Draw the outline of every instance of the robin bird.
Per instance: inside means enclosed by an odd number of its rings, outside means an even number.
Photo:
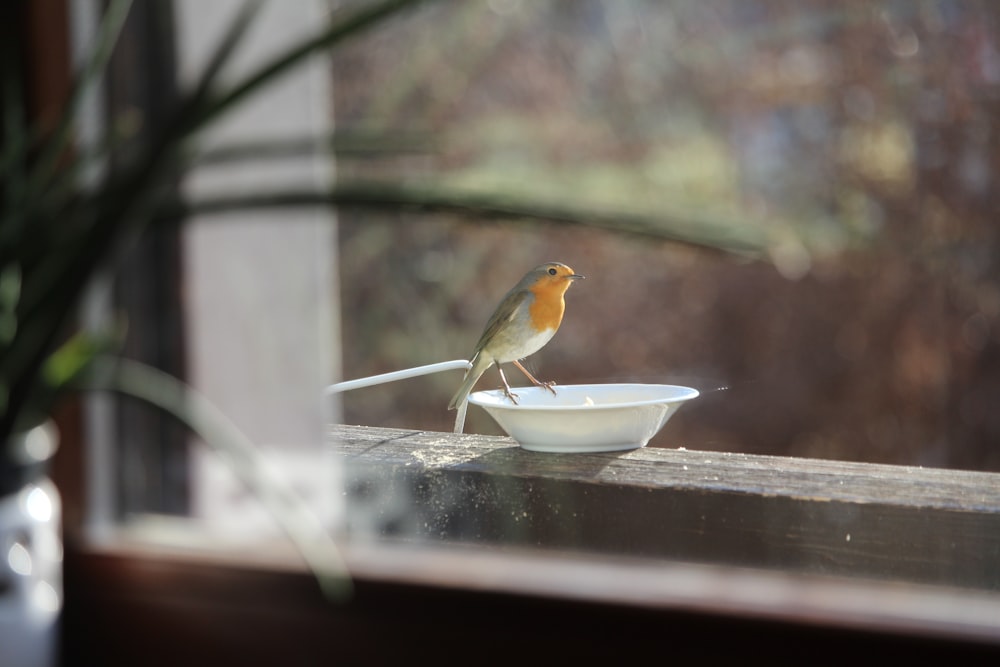
[[[575,280],[585,278],[563,263],[551,262],[532,269],[504,297],[489,320],[476,346],[463,382],[449,404],[449,409],[454,409],[464,402],[477,380],[495,363],[503,383],[505,395],[516,404],[517,396],[512,393],[504,375],[501,364],[511,362],[526,375],[532,383],[555,393],[552,382],[538,382],[519,361],[538,351],[553,337],[561,323],[565,307],[564,294]]]

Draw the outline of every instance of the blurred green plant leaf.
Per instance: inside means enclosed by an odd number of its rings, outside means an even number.
[[[64,394],[78,388],[78,383],[89,371],[94,361],[103,355],[117,352],[121,347],[124,336],[124,326],[115,331],[92,332],[88,331],[78,332],[47,357],[35,382],[30,386],[28,398],[14,425],[14,431],[21,432],[41,423]]]
[[[638,211],[607,210],[496,192],[475,192],[458,188],[407,185],[391,182],[340,182],[325,191],[305,190],[216,197],[187,202],[174,201],[173,208],[164,207],[163,212],[167,217],[213,214],[245,209],[294,207],[322,205],[419,212],[443,212],[474,217],[479,220],[495,219],[582,225],[617,233],[664,240],[751,258],[764,258],[776,240],[757,227],[724,219],[692,214],[653,213]]]
[[[330,47],[423,0],[386,0],[334,12],[328,25],[234,82],[223,85],[220,76],[245,37],[262,2],[253,0],[243,4],[221,37],[193,89],[183,94],[164,130],[126,154],[115,153],[115,136],[103,142],[97,152],[75,157],[69,151],[78,106],[103,74],[129,10],[132,0],[112,0],[105,11],[95,45],[75,81],[69,100],[53,131],[46,133],[43,127],[26,128],[23,112],[16,49],[6,44],[2,71],[5,106],[4,151],[0,158],[0,172],[5,184],[0,226],[0,267],[18,265],[21,274],[16,307],[6,323],[0,321],[0,437],[11,432],[22,411],[37,413],[38,389],[46,360],[75,312],[75,306],[97,267],[125,251],[164,205],[165,186],[193,159],[189,144],[202,128],[318,51]],[[82,175],[96,164],[106,168],[92,183],[83,183]],[[53,373],[64,373],[73,365],[66,359]],[[13,335],[4,343],[4,330]]]
[[[74,82],[67,103],[59,117],[56,127],[41,144],[41,155],[35,162],[31,177],[24,194],[25,201],[29,205],[46,189],[57,172],[60,160],[70,146],[73,130],[79,107],[86,94],[92,89],[103,74],[110,59],[133,0],[110,0],[105,12],[94,43],[94,48]],[[37,141],[42,137],[42,128],[36,128],[31,137]],[[7,163],[0,163],[1,173],[6,173]]]
[[[89,332],[79,332],[61,346],[47,358],[42,370],[42,377],[47,385],[57,390],[69,386],[81,377],[98,357],[116,351],[121,345],[124,335],[124,331],[118,334],[97,334]]]
[[[18,326],[16,308],[20,298],[22,279],[22,274],[19,264],[13,263],[3,267],[0,271],[0,345],[7,345],[12,341],[16,334]]]
[[[244,434],[210,401],[194,389],[166,373],[133,360],[104,356],[94,359],[89,372],[81,383],[86,389],[112,391],[141,400],[173,416],[202,438],[206,445],[222,458],[228,466],[272,515],[294,544],[314,574],[324,594],[333,601],[343,601],[353,590],[346,565],[330,533],[293,488],[263,459],[251,440]]]

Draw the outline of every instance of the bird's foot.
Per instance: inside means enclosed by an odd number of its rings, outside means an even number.
[[[509,399],[514,405],[518,405],[518,395],[512,392],[509,387],[503,387],[504,396]]]
[[[514,360],[512,363],[531,381],[533,385],[543,388],[549,391],[554,395],[557,395],[554,387],[556,384],[554,381],[542,382],[538,380],[521,364],[519,360]]]
[[[548,381],[544,382],[539,382],[537,386],[545,389],[551,392],[554,396],[558,394],[555,389],[556,383],[553,381]]]

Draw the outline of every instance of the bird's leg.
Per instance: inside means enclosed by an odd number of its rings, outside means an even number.
[[[556,392],[554,388],[555,381],[541,382],[534,377],[518,360],[514,360],[512,363],[525,374],[528,379],[536,386],[538,386],[548,390],[555,396]]]
[[[516,405],[518,404],[517,395],[512,392],[501,367],[499,363],[497,363],[497,368],[504,386],[504,392],[505,396],[509,399]]]

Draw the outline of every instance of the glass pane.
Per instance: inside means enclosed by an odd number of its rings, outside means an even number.
[[[200,146],[220,154],[239,144],[252,159],[202,166],[184,178],[183,193],[195,202],[234,195],[257,203],[195,218],[184,231],[182,264],[188,379],[261,448],[266,466],[303,496],[331,533],[348,539],[542,548],[996,589],[1000,561],[997,423],[990,408],[997,368],[1000,281],[994,260],[995,107],[1000,85],[996,11],[991,3],[559,1],[494,0],[476,3],[426,3],[343,44],[222,120]],[[568,290],[562,327],[524,366],[566,398],[574,385],[670,384],[699,391],[637,452],[565,455],[527,452],[510,439],[449,438],[457,415],[447,407],[462,378],[455,370],[329,395],[330,383],[469,357],[495,307],[526,271],[545,261],[563,262],[587,277]],[[273,521],[218,460],[198,448],[191,459],[191,515],[252,542],[276,533]],[[190,87],[239,3],[176,3],[180,81]],[[273,1],[225,81],[323,26],[325,13]],[[505,432],[481,407],[469,407],[465,432],[496,437]],[[260,207],[259,194],[289,195],[318,206]],[[509,364],[505,376],[524,395],[528,381]],[[476,388],[495,389],[501,376],[489,368]],[[333,130],[334,164],[320,147]]]
[[[681,384],[702,391],[650,444],[658,446],[1000,471],[996,439],[1000,426],[989,407],[997,380],[998,269],[995,261],[996,107],[999,87],[996,8],[991,3],[803,2],[508,1],[431,5],[338,51],[333,64],[339,130],[402,134],[429,142],[429,149],[381,160],[339,159],[339,177],[429,187],[570,211],[613,229],[648,218],[653,235],[635,236],[582,225],[349,211],[340,220],[346,379],[468,356],[494,307],[527,270],[544,261],[564,261],[588,278],[568,291],[565,322],[552,342],[526,362],[533,375],[562,384],[628,382]],[[346,422],[449,431],[454,414],[443,409],[457,386],[454,376],[442,375],[345,395]],[[467,426],[476,433],[502,433],[482,410],[473,408]],[[720,253],[655,238],[657,231],[732,250]],[[478,388],[496,389],[500,377],[490,369]],[[525,384],[522,373],[510,367],[507,378]]]
[[[438,539],[600,551],[996,589],[996,478],[902,469],[796,466],[780,459],[740,460],[714,451],[947,469],[1000,470],[990,403],[996,377],[998,278],[993,235],[996,181],[997,11],[990,3],[805,2],[513,1],[431,5],[348,46],[333,59],[337,126],[342,131],[405,137],[414,145],[383,159],[339,156],[338,177],[435,197],[445,192],[484,212],[519,210],[525,215],[343,211],[340,218],[344,377],[354,378],[469,356],[495,307],[526,271],[544,261],[562,261],[588,277],[567,292],[564,323],[550,343],[525,361],[532,374],[563,386],[622,382],[683,385],[699,390],[648,444],[679,452],[561,459],[506,447],[448,451],[448,442],[418,435],[411,451],[401,433],[341,432],[348,461],[348,522],[357,538]],[[345,424],[450,432],[456,414],[445,409],[461,375],[449,372],[344,393]],[[471,406],[466,431],[498,435],[505,432],[482,408]],[[655,481],[622,481],[645,464],[658,470]],[[502,379],[490,368],[477,388],[496,389]],[[519,387],[529,382],[509,364],[505,376]],[[754,487],[745,474],[758,466],[768,471]],[[531,212],[549,213],[557,225],[531,220]],[[954,496],[934,495],[954,482]]]

